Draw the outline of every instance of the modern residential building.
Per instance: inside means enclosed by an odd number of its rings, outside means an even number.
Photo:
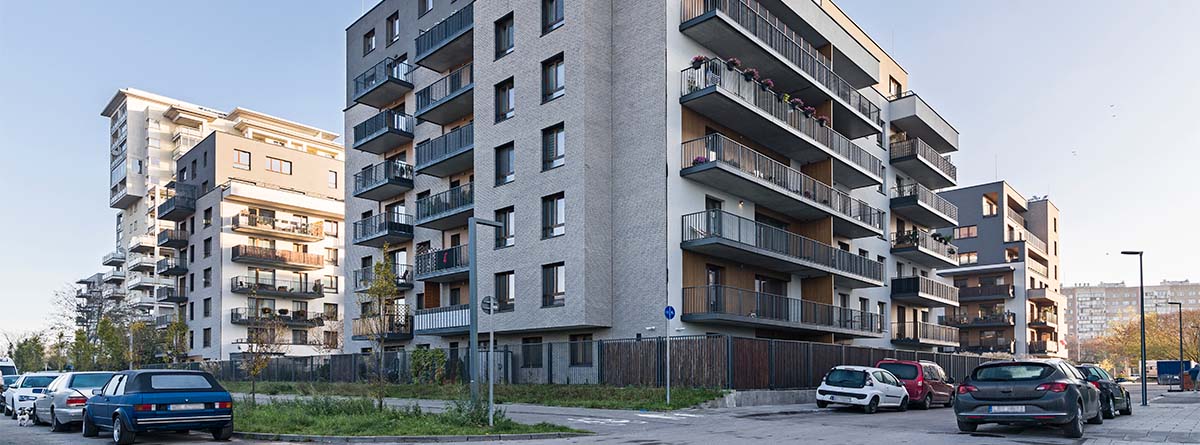
[[[939,270],[940,275],[951,277],[959,291],[960,309],[947,315],[945,323],[959,327],[962,350],[976,352],[998,352],[1024,356],[1066,357],[1068,352],[1066,339],[1067,325],[1064,315],[1068,303],[1060,291],[1059,232],[1059,210],[1046,196],[1027,199],[1006,182],[1000,181],[940,192],[941,196],[960,209],[958,227],[941,233],[951,237],[958,250],[959,267]]]
[[[1121,282],[1109,283],[1101,282],[1097,284],[1079,283],[1062,289],[1067,301],[1066,316],[1071,335],[1070,345],[1077,345],[1076,341],[1084,341],[1105,335],[1112,326],[1137,320],[1139,315],[1138,283],[1128,284]],[[1145,285],[1145,308],[1147,313],[1172,314],[1179,310],[1167,302],[1181,302],[1183,310],[1200,310],[1200,283],[1192,283],[1188,280],[1176,281],[1164,280],[1157,284]]]
[[[946,153],[958,150],[958,133],[924,99],[908,90],[908,74],[831,2],[669,0],[665,2],[543,0],[520,3],[441,0],[383,0],[347,28],[346,176],[355,178],[346,189],[346,210],[355,227],[346,247],[351,291],[369,288],[373,264],[391,258],[402,290],[386,308],[354,304],[359,298],[348,293],[347,318],[384,313],[391,322],[385,348],[467,346],[468,307],[468,216],[501,222],[502,228],[478,227],[478,295],[494,297],[500,313],[480,317],[502,342],[537,352],[543,342],[574,341],[571,363],[591,363],[592,339],[715,333],[925,349],[958,346],[958,330],[935,321],[958,303],[958,290],[935,270],[957,264],[955,248],[932,234],[958,225],[956,208],[934,191],[956,184],[956,170]],[[347,327],[355,351],[372,347],[368,333],[357,320]],[[681,315],[666,323],[662,315],[667,304]]]

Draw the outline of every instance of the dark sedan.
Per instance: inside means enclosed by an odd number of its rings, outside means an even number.
[[[995,423],[1009,425],[1058,425],[1063,427],[1065,436],[1072,438],[1083,437],[1084,422],[1098,424],[1103,423],[1099,392],[1076,367],[1060,359],[989,362],[976,367],[958,387],[954,406],[959,430],[974,433],[980,424]]]
[[[1117,415],[1132,415],[1132,400],[1127,390],[1103,368],[1093,364],[1084,364],[1077,367],[1093,385],[1101,391],[1101,406],[1103,417],[1110,420]]]
[[[200,430],[210,432],[215,440],[228,440],[233,434],[232,396],[207,372],[196,371],[140,370],[116,373],[86,404],[83,416],[83,435],[88,438],[98,435],[101,429],[112,431],[114,441],[121,445],[134,443],[136,433],[161,430],[175,431],[186,430]]]

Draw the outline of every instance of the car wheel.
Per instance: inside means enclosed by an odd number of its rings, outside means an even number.
[[[931,408],[933,404],[932,394],[927,394],[922,401],[917,407],[922,410],[927,410]]]
[[[947,402],[942,405],[946,408],[951,408],[954,406],[955,400],[955,396],[952,394],[949,398]]]
[[[119,414],[118,416],[114,417],[113,424],[113,441],[119,445],[128,445],[134,443],[135,439],[135,433],[128,430]]]
[[[1115,418],[1117,413],[1113,405],[1113,401],[1111,397],[1106,397],[1102,402],[1102,407],[1101,412],[1103,419],[1111,419]]]
[[[31,413],[30,418],[33,425],[37,426],[43,424],[38,416],[37,411],[36,404],[31,409]]]
[[[866,406],[865,404],[862,409],[865,414],[874,414],[878,409],[879,401],[878,397],[872,397]]]
[[[1064,436],[1068,438],[1079,438],[1083,436],[1084,424],[1084,414],[1082,401],[1077,401],[1076,414],[1064,427]]]
[[[51,432],[63,432],[67,430],[67,425],[60,423],[57,418],[55,412],[52,407],[50,415]]]
[[[1120,410],[1120,414],[1127,416],[1132,415],[1132,400],[1128,397],[1126,397],[1126,403],[1125,407]]]
[[[211,432],[214,440],[219,441],[227,441],[231,439],[233,435],[233,427],[232,423],[220,428],[214,428]]]
[[[823,408],[821,409],[828,407],[828,402],[819,400],[818,399],[815,403],[818,408]]]
[[[898,410],[902,412],[907,411],[909,407],[910,402],[909,398],[906,396],[904,397],[903,397],[898,407]]]
[[[972,433],[977,431],[978,427],[978,423],[967,422],[960,420],[957,421],[958,428],[961,432],[965,432]]]
[[[1103,407],[1100,407],[1097,411],[1096,415],[1093,417],[1088,419],[1087,422],[1089,424],[1094,424],[1098,425],[1104,423]]]
[[[82,422],[82,437],[96,437],[99,432],[98,428],[88,413],[85,410],[82,414],[83,419]]]

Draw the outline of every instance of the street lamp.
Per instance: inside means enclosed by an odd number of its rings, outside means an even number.
[[[1179,376],[1179,384],[1181,393],[1184,390],[1183,385],[1183,377],[1184,373],[1183,364],[1183,338],[1182,323],[1183,319],[1182,314],[1182,302],[1176,302],[1168,301],[1166,305],[1177,305],[1179,312],[1178,314],[1179,318],[1179,369],[1180,367]]]
[[[1146,369],[1146,343],[1145,320],[1144,280],[1143,251],[1131,251],[1127,250],[1120,253],[1124,255],[1137,255],[1139,262],[1139,296],[1140,342],[1141,361],[1140,366],[1141,398],[1141,406],[1148,406],[1147,398]]]
[[[477,277],[477,261],[476,254],[477,246],[476,223],[488,226],[498,229],[504,229],[503,224],[496,221],[480,219],[469,217],[468,224],[469,296],[468,308],[469,312],[469,349],[468,368],[470,376],[470,390],[472,403],[479,403],[479,359],[478,330],[479,318],[478,314]]]

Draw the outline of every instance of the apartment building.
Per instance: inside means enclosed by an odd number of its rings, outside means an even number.
[[[1063,288],[1062,292],[1067,300],[1066,318],[1071,336],[1070,345],[1077,346],[1076,341],[1085,341],[1106,335],[1111,326],[1136,321],[1139,316],[1138,282],[1129,285],[1124,282],[1109,283],[1101,282],[1096,284],[1086,283],[1079,283]],[[1175,281],[1163,280],[1158,284],[1145,285],[1145,309],[1147,313],[1174,314],[1179,309],[1167,302],[1181,302],[1183,310],[1200,310],[1200,283],[1192,283],[1188,280]]]
[[[939,274],[952,278],[955,286],[959,288],[959,309],[947,315],[946,324],[957,326],[960,331],[961,349],[973,352],[999,352],[1020,356],[1067,357],[1067,324],[1064,314],[1068,302],[1061,292],[1061,275],[1059,258],[1059,210],[1047,197],[1027,199],[1005,181],[989,183],[940,192],[941,196],[961,209],[958,227],[941,234],[951,236],[958,250],[959,267],[940,270]]]
[[[346,190],[346,218],[357,220],[346,248],[352,292],[370,287],[372,264],[392,258],[402,291],[386,308],[374,308],[348,296],[346,314],[353,319],[384,312],[392,322],[384,348],[468,346],[467,217],[499,221],[501,230],[481,226],[476,250],[478,295],[494,297],[500,312],[481,316],[483,326],[498,331],[500,342],[534,351],[543,342],[573,341],[572,363],[590,363],[593,339],[716,333],[925,349],[958,346],[958,330],[935,322],[945,309],[958,307],[958,290],[936,270],[958,264],[952,244],[934,239],[936,229],[957,227],[957,209],[933,191],[956,184],[956,171],[947,154],[958,149],[958,132],[908,87],[908,74],[830,1],[782,2],[675,0],[665,2],[532,0],[520,2],[416,1],[383,0],[347,28],[346,175],[355,179]],[[352,350],[372,347],[358,321],[348,327]],[[674,306],[681,315],[668,323],[662,316],[664,305]]]

